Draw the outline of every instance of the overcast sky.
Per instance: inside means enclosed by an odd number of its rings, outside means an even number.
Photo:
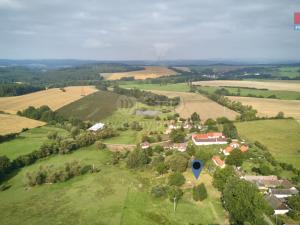
[[[163,1],[151,0],[10,0],[0,0],[0,58],[20,59],[61,58],[112,60],[131,60],[148,59],[152,60],[181,59],[300,59],[300,31],[294,31],[293,18],[294,12],[300,11],[300,0],[167,0]]]

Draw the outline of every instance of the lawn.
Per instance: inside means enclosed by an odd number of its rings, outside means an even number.
[[[158,183],[158,180],[149,169],[143,171],[137,170],[127,170],[123,163],[116,165],[112,165],[108,164],[112,154],[106,150],[96,150],[95,146],[91,146],[67,155],[52,156],[20,170],[18,174],[8,181],[12,188],[0,193],[1,204],[0,205],[0,224],[12,225],[25,224],[35,225],[38,224],[56,224],[120,224],[124,225],[143,224],[151,225],[152,224],[199,224],[218,223],[223,224],[226,219],[226,215],[219,200],[219,195],[210,194],[217,191],[211,186],[211,176],[205,176],[210,179],[204,179],[207,185],[209,195],[208,199],[200,203],[195,203],[191,198],[191,194],[188,189],[182,199],[178,202],[176,213],[173,212],[173,204],[167,199],[153,199],[150,194],[151,183]],[[85,164],[93,164],[102,170],[98,173],[82,175],[63,183],[53,184],[46,184],[41,186],[29,188],[25,187],[25,173],[37,170],[40,166],[47,165],[58,166],[73,160],[78,160]],[[191,172],[187,171],[187,176],[191,176]]]
[[[223,88],[229,91],[232,95],[236,95],[239,93],[241,97],[256,97],[254,96],[266,98],[276,95],[276,98],[286,100],[299,100],[300,98],[300,92],[292,91],[267,90],[251,89],[247,88],[227,87],[220,87],[204,86],[199,87],[199,88],[212,94],[213,93],[218,89]]]
[[[142,84],[131,82],[126,83],[128,84],[119,85],[123,88],[136,88],[144,90],[151,90],[168,91],[183,92],[187,92],[190,90],[189,86],[185,83],[167,84]]]
[[[112,113],[118,109],[118,99],[121,96],[115,93],[107,91],[99,91],[95,93],[80,99],[65,106],[58,110],[57,112],[63,116],[67,118],[73,117],[78,118],[85,121],[89,120],[90,121],[97,122],[112,114]]]
[[[39,148],[47,139],[47,134],[50,132],[56,132],[60,135],[65,136],[69,133],[66,130],[54,127],[48,126],[42,126],[44,127],[34,128],[29,130],[25,132],[23,132],[15,139],[0,144],[0,155],[6,155],[9,159],[14,159],[21,155],[24,155],[39,149]]]
[[[295,167],[300,168],[300,124],[296,121],[292,119],[286,119],[282,120],[267,120],[244,122],[236,123],[240,136],[253,142],[258,141],[267,146],[274,157],[279,161],[293,164]]]

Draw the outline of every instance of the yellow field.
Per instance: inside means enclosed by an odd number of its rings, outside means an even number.
[[[49,89],[20,96],[8,97],[0,97],[0,110],[8,113],[15,114],[20,110],[22,110],[30,106],[39,107],[43,105],[48,105],[52,110],[56,110],[60,108],[65,105],[66,105],[83,97],[83,94],[88,95],[93,93],[97,91],[96,87],[90,86],[76,86],[72,87],[66,87],[64,92],[58,88]]]
[[[133,77],[136,79],[145,80],[143,79],[151,78],[155,78],[159,77],[164,76],[176,75],[176,72],[172,70],[165,67],[159,66],[147,66],[143,67],[145,68],[144,70],[134,71],[129,72],[111,73],[104,73],[100,75],[102,75],[108,80],[116,80],[120,79],[124,77]]]
[[[285,116],[289,117],[293,117],[297,120],[300,120],[300,100],[283,100],[273,99],[261,98],[243,97],[229,96],[231,97],[227,97],[232,100],[241,102],[244,105],[249,105],[253,106],[253,108],[257,110],[259,116],[276,116],[277,113],[281,111],[284,112]]]
[[[20,132],[23,128],[32,128],[40,126],[42,126],[46,123],[40,121],[34,120],[28,118],[22,117],[16,115],[6,114],[0,114],[0,135],[2,135],[10,133],[16,133]]]
[[[261,89],[277,90],[296,91],[300,91],[300,82],[298,81],[244,81],[224,80],[215,80],[213,81],[202,81],[194,82],[192,83],[196,85],[209,86],[230,86],[247,87],[251,87]]]
[[[218,104],[215,102],[207,98],[202,95],[193,93],[179,92],[157,91],[153,90],[152,92],[159,94],[165,95],[169,97],[174,97],[179,96],[181,99],[180,105],[176,108],[176,112],[180,114],[181,117],[186,118],[190,117],[193,112],[197,112],[200,116],[201,120],[205,120],[209,118],[211,118],[216,119],[216,118],[224,116],[230,119],[235,119],[235,117],[239,114],[235,112]]]

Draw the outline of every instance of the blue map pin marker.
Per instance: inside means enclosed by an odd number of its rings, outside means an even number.
[[[192,170],[195,177],[197,180],[199,177],[203,166],[203,162],[200,160],[193,160],[192,163]]]

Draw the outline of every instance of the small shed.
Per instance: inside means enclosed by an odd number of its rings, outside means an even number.
[[[88,128],[89,131],[96,132],[100,130],[104,129],[105,125],[106,124],[101,123],[97,123],[92,126],[93,127]]]

